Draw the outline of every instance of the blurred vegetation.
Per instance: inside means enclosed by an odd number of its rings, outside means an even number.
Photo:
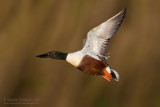
[[[0,58],[0,105],[2,107],[27,107],[31,105],[27,104],[4,104],[6,98],[7,99],[17,98],[18,99],[23,98],[30,99],[37,98],[39,99],[38,104],[33,104],[32,107],[160,107],[160,47],[160,0],[155,1],[151,0],[123,0],[119,1],[115,0],[0,0],[0,47],[1,51]],[[123,24],[117,33],[111,41],[109,45],[110,57],[108,61],[112,68],[117,70],[120,75],[120,82],[113,81],[109,82],[104,79],[100,76],[96,76],[86,75],[64,61],[53,60],[49,59],[39,59],[34,56],[53,50],[65,52],[73,52],[82,48],[82,41],[86,36],[87,32],[94,27],[100,24],[120,11],[127,6],[127,14]]]

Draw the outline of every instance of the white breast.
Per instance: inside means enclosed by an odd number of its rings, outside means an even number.
[[[66,61],[70,63],[76,67],[79,65],[85,55],[80,51],[79,51],[72,53],[68,53],[66,60]]]

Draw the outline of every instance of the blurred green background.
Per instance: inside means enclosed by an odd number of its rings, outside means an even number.
[[[26,107],[31,106],[31,102],[33,102],[32,107],[160,107],[160,0],[152,1],[154,0],[74,0],[1,0],[0,3],[0,81],[0,107]],[[111,53],[108,62],[112,68],[118,71],[120,75],[120,81],[118,82],[113,81],[109,82],[100,76],[93,76],[84,74],[65,61],[54,60],[50,59],[39,59],[34,56],[53,50],[64,52],[73,52],[81,49],[83,38],[85,38],[88,31],[119,12],[126,7],[127,11],[126,17],[119,30],[111,40],[109,46],[109,50]],[[25,102],[29,102],[28,104],[15,104],[18,102],[20,103]]]

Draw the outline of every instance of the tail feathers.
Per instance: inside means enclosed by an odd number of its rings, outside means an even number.
[[[111,69],[111,73],[113,80],[118,81],[119,81],[119,76],[118,72],[114,71],[116,70]]]

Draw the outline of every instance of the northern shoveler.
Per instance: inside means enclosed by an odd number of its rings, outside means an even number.
[[[111,69],[107,62],[107,49],[108,43],[111,37],[114,36],[121,24],[122,23],[126,13],[126,9],[123,9],[123,10],[108,20],[96,27],[89,31],[87,35],[87,40],[86,38],[85,43],[83,49],[79,51],[72,53],[64,53],[56,51],[52,51],[47,53],[36,56],[36,57],[43,58],[51,58],[56,59],[65,60],[77,68],[85,73],[93,75],[100,75],[109,81],[112,79],[119,81],[119,75],[115,70]]]

